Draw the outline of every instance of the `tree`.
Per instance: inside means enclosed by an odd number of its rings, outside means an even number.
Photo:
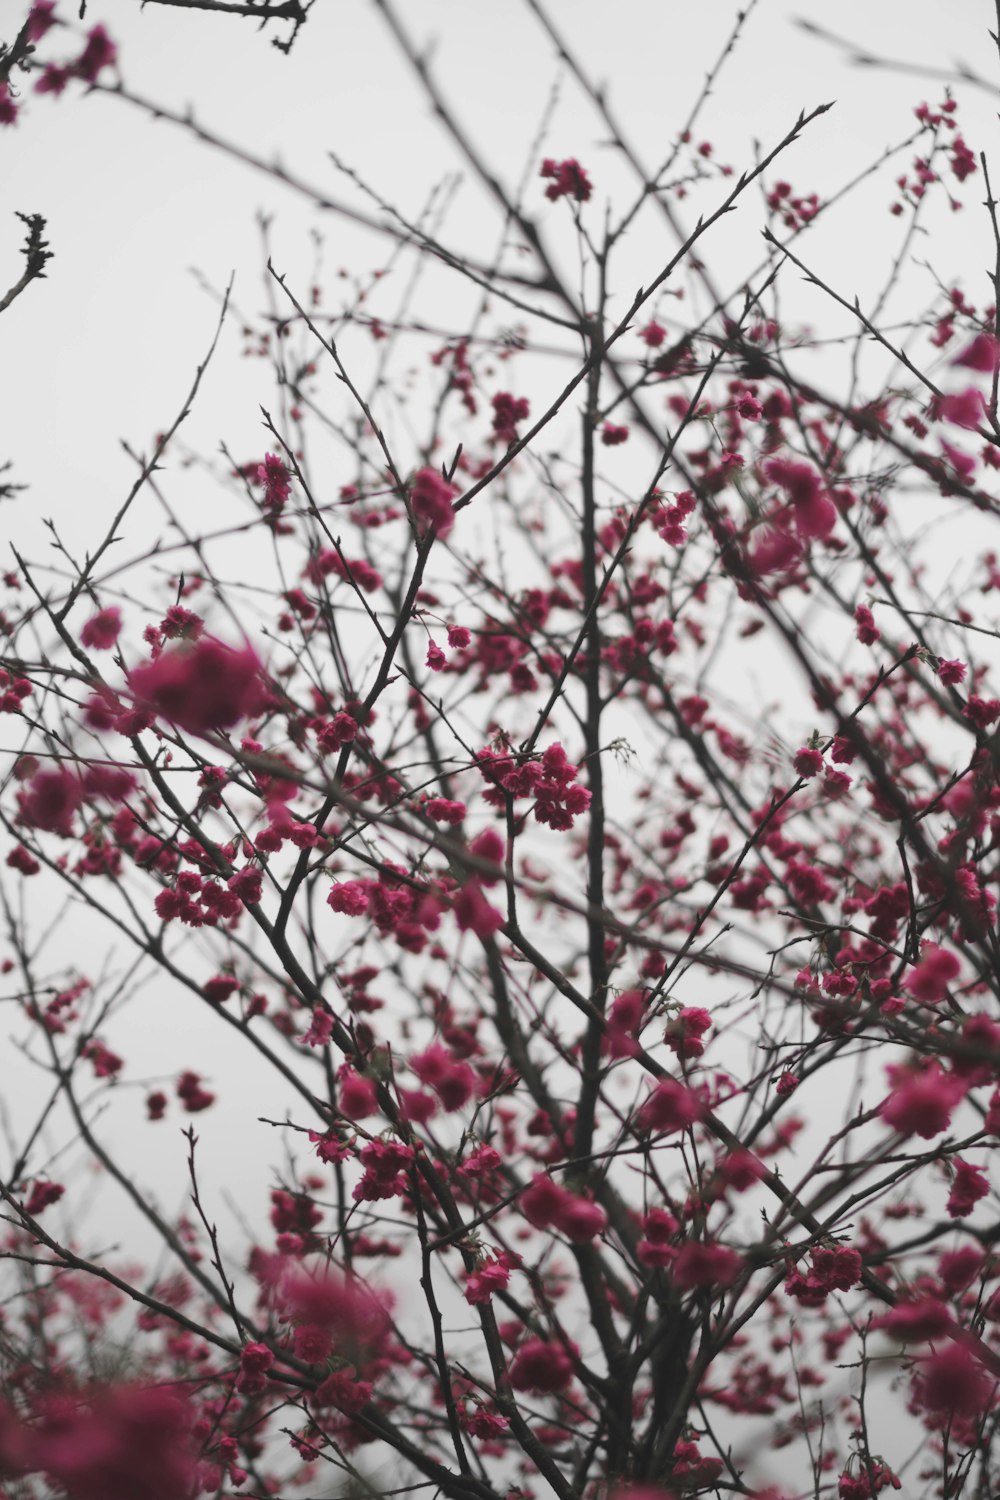
[[[652,168],[548,11],[530,2],[632,186],[609,202],[593,161],[537,149],[519,188],[481,155],[395,7],[375,0],[416,81],[501,218],[500,247],[474,255],[449,234],[444,190],[416,220],[379,199],[314,200],[378,231],[387,256],[335,292],[267,265],[270,310],[239,317],[244,347],[271,383],[259,450],[206,459],[184,448],[184,425],[233,313],[231,288],[188,394],[79,558],[53,525],[54,566],[14,545],[3,616],[6,1048],[37,1081],[9,1128],[3,1163],[0,1467],[9,1495],[378,1494],[418,1485],[452,1498],[746,1495],[993,1495],[1000,1318],[991,1150],[1000,1127],[998,698],[990,696],[992,469],[999,467],[997,273],[936,263],[931,300],[889,316],[920,245],[965,205],[1000,246],[987,159],[965,141],[958,95],[942,85],[862,183],[881,183],[887,285],[865,306],[818,271],[808,246],[860,187],[818,193],[792,184],[830,105],[813,105],[730,168],[697,124],[749,17],[741,12],[687,122]],[[171,111],[128,93],[108,28],[78,28],[37,0],[1,59],[0,119],[8,126],[81,86],[164,119]],[[308,6],[195,6],[262,23],[293,69],[307,40]],[[25,266],[0,308],[45,296],[46,218],[25,212]],[[749,234],[738,277],[712,265],[722,235]],[[180,1212],[164,1207],[180,1129],[187,1190]],[[223,1151],[239,1203],[229,1212],[206,1156]],[[225,148],[309,197],[304,181],[243,148]],[[820,328],[786,308],[804,276]],[[223,144],[191,115],[173,123],[207,145]],[[103,1183],[109,1206],[88,1218],[89,1180]],[[975,556],[947,543],[972,518]],[[632,292],[618,267],[639,255],[642,285]]]

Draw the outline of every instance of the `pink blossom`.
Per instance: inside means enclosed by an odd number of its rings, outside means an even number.
[[[765,576],[771,573],[787,571],[798,562],[802,554],[801,542],[789,531],[778,527],[766,527],[761,531],[755,533],[755,543],[748,557],[748,562],[753,573],[757,576]]]
[[[737,1147],[717,1163],[718,1176],[723,1183],[739,1192],[745,1191],[767,1174],[765,1166],[752,1152]]]
[[[952,362],[954,366],[967,368],[983,373],[994,374],[1000,362],[1000,342],[991,334],[982,331],[974,337],[971,343],[956,356]]]
[[[955,176],[960,182],[965,180],[979,169],[976,157],[960,133],[953,137],[951,144],[951,167]]]
[[[787,493],[791,502],[796,529],[802,540],[825,539],[834,528],[837,517],[836,506],[823,489],[819,475],[807,464],[774,456],[764,466],[765,475],[780,485]]]
[[[32,1217],[36,1217],[48,1207],[61,1199],[65,1190],[63,1186],[49,1181],[36,1181],[33,1185],[25,1206],[25,1212]]]
[[[927,1296],[911,1301],[900,1301],[887,1313],[875,1321],[874,1327],[884,1329],[902,1343],[918,1343],[938,1339],[948,1332],[953,1325],[953,1317],[946,1304],[934,1297]]]
[[[203,636],[196,641],[184,643],[162,653],[149,663],[129,673],[129,684],[138,706],[152,711],[189,733],[201,736],[233,728],[240,721],[259,712],[265,706],[266,694],[260,661],[249,644],[239,651],[211,637]]]
[[[517,423],[528,419],[530,412],[530,404],[526,398],[517,398],[508,392],[499,392],[493,396],[491,404],[493,408],[493,431],[497,439],[509,446],[518,440]]]
[[[42,74],[35,85],[35,92],[39,94],[51,94],[57,97],[63,93],[74,75],[70,67],[49,63],[43,67]]]
[[[326,899],[329,906],[336,912],[352,915],[363,915],[369,908],[369,894],[363,881],[352,880],[344,882],[335,882],[331,887]]]
[[[349,1120],[358,1120],[377,1113],[379,1109],[376,1086],[372,1080],[361,1075],[349,1067],[341,1069],[338,1081],[340,1110]]]
[[[489,1302],[494,1293],[505,1288],[509,1282],[510,1271],[507,1266],[497,1261],[488,1261],[477,1271],[468,1276],[464,1293],[466,1301],[473,1305],[481,1305]]]
[[[316,1364],[333,1354],[357,1366],[364,1365],[383,1353],[390,1331],[390,1313],[394,1300],[383,1290],[377,1295],[355,1278],[348,1278],[324,1266],[313,1271],[298,1263],[284,1272],[276,1287],[278,1310],[295,1328],[295,1349],[299,1357]]]
[[[920,961],[909,973],[904,981],[904,987],[913,998],[925,1004],[939,1003],[947,997],[949,983],[958,977],[962,965],[954,954],[934,944],[926,943],[923,949]]]
[[[82,787],[79,775],[65,767],[52,770],[39,770],[32,778],[25,789],[18,792],[19,813],[18,821],[26,826],[68,837],[72,834],[75,813],[82,803]]]
[[[984,419],[985,405],[982,393],[975,388],[968,388],[962,392],[937,398],[934,402],[934,415],[952,424],[971,430],[977,429]]]
[[[84,623],[79,637],[84,647],[102,650],[110,649],[117,640],[122,627],[121,611],[117,606],[111,606],[100,611]]]
[[[638,336],[649,348],[656,348],[661,346],[666,336],[666,329],[653,319],[638,332]]]
[[[639,1118],[643,1128],[651,1131],[671,1133],[688,1127],[698,1121],[703,1113],[703,1106],[696,1093],[685,1085],[669,1078],[661,1080],[649,1094],[639,1113]]]
[[[210,1107],[215,1101],[215,1095],[202,1087],[199,1075],[191,1071],[186,1071],[181,1074],[176,1086],[176,1092],[185,1111],[191,1113],[200,1112]]]
[[[942,439],[941,444],[942,450],[955,472],[960,482],[965,483],[969,482],[974,475],[977,464],[976,458]]]
[[[629,436],[629,429],[627,425],[618,425],[607,421],[603,426],[601,434],[601,443],[606,446],[616,446],[625,443]]]
[[[979,1168],[959,1158],[954,1158],[953,1163],[955,1174],[948,1197],[946,1206],[949,1216],[953,1218],[963,1218],[970,1213],[978,1201],[988,1194],[990,1187],[989,1180]]]
[[[209,980],[202,986],[202,992],[205,997],[214,1003],[223,1003],[239,990],[240,986],[239,981],[231,975],[217,975]]]
[[[737,403],[737,414],[744,420],[750,422],[758,422],[763,415],[763,405],[753,396],[746,392]]]
[[[624,991],[613,1002],[607,1017],[607,1028],[602,1049],[613,1057],[620,1058],[637,1055],[639,1050],[635,1037],[642,1023],[646,1004],[645,991],[632,989]]]
[[[476,879],[470,879],[453,900],[453,908],[460,931],[471,931],[483,941],[489,940],[503,925],[506,918],[485,899],[480,882]]]
[[[506,855],[506,844],[500,833],[489,827],[471,841],[469,845],[470,853],[478,859],[497,866],[497,872],[494,876],[479,874],[479,878],[482,884],[489,886],[495,885],[500,878]]]
[[[102,70],[115,62],[118,50],[102,25],[97,25],[89,32],[84,50],[72,66],[74,74],[87,83],[94,84]]]
[[[469,1064],[457,1059],[439,1042],[434,1042],[421,1053],[410,1057],[410,1067],[422,1084],[434,1090],[447,1112],[464,1107],[476,1092],[477,1084],[476,1074]]]
[[[449,535],[454,525],[452,501],[459,491],[435,469],[425,466],[416,475],[411,485],[410,498],[413,514],[429,528],[434,527],[439,537],[443,539]]]
[[[859,604],[856,608],[854,614],[857,629],[856,634],[860,643],[866,645],[873,645],[881,638],[871,610],[867,605]]]
[[[371,1381],[355,1379],[349,1369],[333,1371],[319,1386],[314,1393],[312,1400],[317,1407],[334,1407],[344,1413],[355,1413],[362,1410],[371,1399],[375,1387]]]
[[[427,817],[436,822],[440,822],[453,826],[461,824],[465,817],[467,809],[464,802],[439,797],[429,798],[423,806],[423,811]]]
[[[904,1135],[917,1134],[927,1140],[947,1129],[954,1109],[965,1093],[965,1086],[961,1080],[944,1072],[938,1063],[934,1062],[921,1071],[892,1066],[887,1069],[892,1087],[889,1094],[879,1107],[879,1112],[887,1124]]]
[[[11,94],[8,84],[0,81],[0,126],[7,126],[12,125],[16,122],[18,111],[18,106]]]
[[[267,1387],[267,1374],[274,1362],[274,1354],[265,1344],[250,1342],[243,1346],[240,1358],[240,1369],[236,1382],[236,1389],[243,1394],[249,1396],[262,1393]]]
[[[965,663],[956,659],[939,659],[937,671],[940,681],[946,685],[957,685],[963,681],[968,669]]]
[[[994,1384],[970,1350],[954,1342],[949,1342],[926,1357],[921,1363],[914,1391],[920,1403],[931,1410],[947,1411],[966,1416],[973,1416],[985,1410],[990,1401]]]
[[[301,1044],[312,1047],[324,1047],[330,1042],[334,1025],[334,1018],[329,1011],[320,1006],[314,1006],[312,1013],[311,1023],[301,1037]]]
[[[553,1224],[574,1243],[589,1243],[607,1227],[607,1215],[601,1206],[589,1199],[566,1192],[554,1215]]]
[[[290,492],[290,472],[280,456],[266,452],[264,462],[257,467],[256,476],[257,482],[265,487],[265,506],[272,511],[280,510],[288,499]]]
[[[190,1437],[190,1418],[186,1404],[170,1389],[127,1386],[100,1390],[87,1397],[64,1395],[46,1397],[29,1440],[32,1463],[76,1500],[109,1500],[113,1496],[143,1496],[150,1500],[180,1500],[189,1494],[195,1470]]]
[[[564,1189],[547,1174],[536,1174],[531,1183],[520,1195],[519,1206],[526,1219],[535,1227],[542,1229],[550,1227],[561,1208],[567,1195]]]
[[[565,196],[570,196],[580,203],[589,200],[592,192],[592,186],[587,174],[576,159],[567,159],[560,162],[547,158],[542,163],[540,174],[543,178],[553,179],[546,189],[546,197],[553,201]]]
[[[803,779],[810,779],[819,773],[823,768],[823,755],[821,751],[813,747],[803,747],[798,750],[793,758],[793,764],[797,775]]]
[[[48,31],[55,23],[55,0],[35,0],[27,20],[27,37],[29,41],[34,42],[41,40]]]
[[[545,1394],[565,1389],[572,1379],[573,1361],[562,1345],[537,1338],[530,1338],[521,1346],[511,1364],[509,1374],[512,1387],[516,1390]]]
[[[720,1245],[710,1242],[688,1241],[679,1250],[670,1270],[671,1277],[678,1289],[684,1291],[697,1289],[726,1288],[736,1280],[744,1263],[738,1253]]]

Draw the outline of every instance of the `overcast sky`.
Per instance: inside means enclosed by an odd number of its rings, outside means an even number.
[[[118,439],[142,449],[174,413],[211,336],[216,307],[191,272],[220,288],[234,271],[236,303],[253,312],[263,307],[258,211],[273,216],[274,263],[302,286],[312,263],[311,229],[325,232],[327,267],[371,268],[388,254],[386,243],[316,209],[275,182],[119,100],[71,88],[60,100],[33,97],[26,80],[21,120],[0,135],[4,212],[0,220],[0,280],[16,280],[22,230],[13,210],[45,213],[55,257],[48,277],[5,314],[0,443],[31,495],[2,521],[24,541],[38,535],[32,519],[52,514],[75,540],[85,540],[133,476]],[[254,25],[236,18],[121,0],[90,1],[86,25],[102,21],[119,44],[121,76],[128,89],[172,110],[193,109],[198,122],[256,156],[281,162],[319,190],[361,205],[363,199],[330,165],[330,149],[391,203],[415,217],[435,184],[459,168],[467,178],[449,215],[446,241],[489,253],[498,224],[424,99],[383,19],[367,0],[317,0],[290,57],[279,55]],[[913,104],[942,92],[931,80],[848,66],[840,50],[805,33],[795,22],[803,15],[891,57],[946,67],[954,57],[990,72],[988,0],[848,0],[836,6],[760,0],[696,130],[737,171],[785,131],[799,109],[838,100],[782,165],[798,191],[828,194],[911,127]],[[463,124],[505,183],[520,179],[558,70],[553,44],[520,0],[409,0],[398,8]],[[648,163],[662,159],[733,22],[732,0],[680,4],[673,0],[555,0],[549,9],[595,80],[607,84],[613,105]],[[211,452],[221,438],[254,451],[268,371],[232,356],[240,343],[234,322],[186,437]],[[874,198],[862,192],[810,250],[849,295],[883,272],[893,230],[882,187]],[[545,147],[549,155],[579,157],[595,181],[597,204],[625,182],[599,123],[565,76]],[[712,236],[711,254],[744,269],[758,204]],[[973,145],[987,144],[996,128],[994,99],[966,88],[961,107]],[[659,266],[663,245],[642,241],[632,247],[637,280]],[[51,32],[39,49],[43,58],[66,55],[65,33]],[[5,0],[0,25],[14,30],[21,6]],[[565,216],[549,218],[563,230],[563,252],[573,253]],[[971,213],[954,232],[970,233]]]

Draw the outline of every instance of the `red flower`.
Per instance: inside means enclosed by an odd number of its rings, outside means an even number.
[[[870,607],[860,603],[855,609],[854,616],[857,628],[857,637],[860,643],[866,645],[874,645],[880,638],[880,632],[875,624],[874,617]]]
[[[482,940],[490,939],[503,925],[506,918],[486,900],[478,880],[472,879],[462,888],[454,899],[453,908],[460,931],[471,931]]]
[[[572,196],[576,201],[583,202],[589,200],[592,193],[592,185],[586,173],[580,166],[576,159],[567,159],[558,163],[552,159],[544,159],[540,171],[541,177],[554,179],[546,189],[546,195],[550,200],[555,201],[564,196]]]
[[[517,441],[518,435],[515,424],[528,418],[530,411],[530,404],[526,398],[516,398],[508,392],[499,392],[492,398],[493,416],[493,431],[497,438],[508,445]]]
[[[68,837],[72,832],[74,815],[82,802],[82,790],[79,776],[70,770],[61,768],[56,770],[36,772],[26,789],[18,792],[19,814],[18,821],[30,827]]]
[[[976,335],[972,342],[951,362],[954,366],[967,368],[983,373],[994,374],[1000,361],[1000,342],[991,334],[983,332]]]
[[[935,398],[933,415],[950,423],[971,430],[977,429],[984,419],[985,403],[981,392],[974,388],[968,388],[961,393]]]
[[[672,1279],[679,1290],[684,1291],[697,1289],[726,1288],[735,1281],[743,1265],[742,1259],[738,1253],[718,1244],[689,1241],[680,1248],[673,1262],[670,1273]]]
[[[181,1500],[189,1494],[195,1467],[189,1439],[190,1421],[186,1405],[169,1389],[130,1386],[100,1391],[90,1398],[67,1396],[50,1397],[44,1402],[41,1420],[30,1437],[33,1463],[76,1500],[108,1500],[112,1497],[143,1496],[147,1500]]]
[[[422,1084],[433,1089],[448,1112],[464,1107],[476,1092],[477,1081],[475,1072],[469,1064],[455,1059],[447,1049],[435,1041],[425,1051],[410,1058],[410,1066]]]
[[[240,721],[257,713],[265,706],[266,698],[261,663],[249,644],[238,651],[211,637],[203,637],[165,651],[153,661],[129,673],[129,684],[138,706],[150,710],[191,734],[204,735],[233,728]]]
[[[240,1371],[236,1381],[236,1389],[243,1394],[249,1395],[261,1394],[267,1387],[267,1372],[274,1362],[274,1355],[266,1345],[251,1342],[245,1345],[241,1351],[240,1364]]]
[[[86,46],[72,67],[74,74],[85,82],[92,84],[96,82],[99,74],[104,68],[114,63],[118,52],[103,26],[99,25],[93,28],[88,35]]]
[[[819,773],[823,768],[823,755],[819,750],[811,747],[803,747],[796,752],[792,761],[797,775],[803,779],[810,779]]]
[[[939,1350],[934,1351],[922,1361],[914,1392],[922,1405],[932,1410],[948,1411],[965,1416],[973,1416],[985,1410],[991,1398],[994,1385],[971,1352],[959,1344],[950,1342]]]
[[[25,1205],[25,1212],[32,1217],[36,1217],[48,1207],[57,1202],[64,1195],[64,1186],[50,1182],[37,1181],[33,1184],[31,1192]]]
[[[35,0],[27,20],[27,39],[32,42],[40,41],[55,22],[55,0]]]
[[[494,1292],[505,1288],[509,1282],[510,1270],[507,1266],[491,1259],[477,1271],[472,1273],[468,1277],[464,1294],[465,1298],[470,1305],[482,1305],[489,1302]]]
[[[949,1216],[953,1218],[963,1217],[970,1213],[978,1201],[989,1193],[990,1183],[982,1171],[971,1164],[957,1158],[953,1162],[955,1169],[955,1175],[947,1201],[946,1206]]]
[[[755,544],[747,559],[755,576],[765,576],[770,573],[787,571],[798,561],[802,554],[801,543],[791,532],[780,528],[766,527],[756,535]]]
[[[905,1135],[917,1134],[927,1140],[948,1128],[953,1110],[965,1093],[965,1086],[958,1078],[945,1073],[938,1063],[933,1062],[920,1072],[892,1066],[887,1070],[893,1088],[879,1108],[879,1112],[888,1125]]]
[[[939,678],[944,685],[957,685],[963,681],[968,669],[966,664],[956,659],[939,659],[937,671]]]
[[[591,1200],[567,1192],[554,1217],[554,1225],[573,1243],[588,1243],[604,1230],[608,1224],[607,1215],[602,1207]]]
[[[441,538],[447,537],[454,525],[452,501],[459,491],[435,469],[426,467],[418,471],[411,486],[410,499],[414,515],[428,527],[434,527]]]
[[[674,1080],[668,1078],[660,1081],[648,1096],[640,1111],[640,1122],[643,1128],[651,1131],[671,1133],[694,1124],[701,1118],[703,1107],[699,1098],[691,1089]]]
[[[361,1075],[346,1066],[341,1072],[339,1078],[339,1104],[341,1111],[348,1119],[355,1120],[362,1119],[379,1111],[376,1087],[373,1081]]]
[[[904,982],[904,987],[913,998],[924,1003],[939,1003],[946,998],[949,983],[960,974],[960,963],[955,955],[929,942],[924,947],[920,961],[910,972]]]
[[[362,915],[368,910],[369,896],[363,882],[359,881],[334,882],[327,896],[327,904],[335,911],[351,915]]]
[[[499,868],[495,877],[480,874],[478,878],[485,885],[496,885],[505,862],[506,846],[504,839],[495,829],[488,828],[471,841],[469,847],[470,853],[478,859],[495,865]]]
[[[102,650],[111,649],[117,640],[122,626],[121,612],[118,607],[112,606],[100,611],[85,622],[81,630],[80,639],[84,647]]]
[[[768,461],[764,469],[765,475],[784,488],[791,502],[796,529],[802,540],[823,539],[833,530],[837,517],[836,506],[822,488],[820,477],[809,465],[776,457]]]
[[[355,1279],[349,1279],[325,1268],[315,1274],[297,1264],[283,1275],[277,1287],[278,1311],[296,1327],[295,1350],[297,1356],[315,1364],[332,1354],[357,1366],[379,1357],[383,1353],[390,1331],[391,1298],[382,1290],[377,1296]]]
[[[510,1366],[510,1378],[513,1389],[544,1394],[564,1389],[572,1380],[573,1366],[571,1357],[560,1344],[547,1342],[538,1338],[528,1339],[521,1347]]]
[[[39,94],[51,93],[57,97],[63,93],[68,85],[72,76],[71,68],[50,63],[44,66],[41,76],[35,86],[35,92]]]
[[[932,1297],[925,1297],[912,1302],[900,1302],[889,1312],[877,1320],[873,1326],[885,1329],[902,1343],[918,1343],[941,1338],[953,1325],[952,1313],[944,1303]]]

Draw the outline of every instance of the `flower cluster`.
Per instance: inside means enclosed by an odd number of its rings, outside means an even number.
[[[587,174],[574,157],[559,162],[547,157],[541,164],[540,174],[543,178],[551,179],[546,189],[546,197],[553,201],[565,196],[571,197],[578,202],[587,202],[592,195],[592,185]]]

